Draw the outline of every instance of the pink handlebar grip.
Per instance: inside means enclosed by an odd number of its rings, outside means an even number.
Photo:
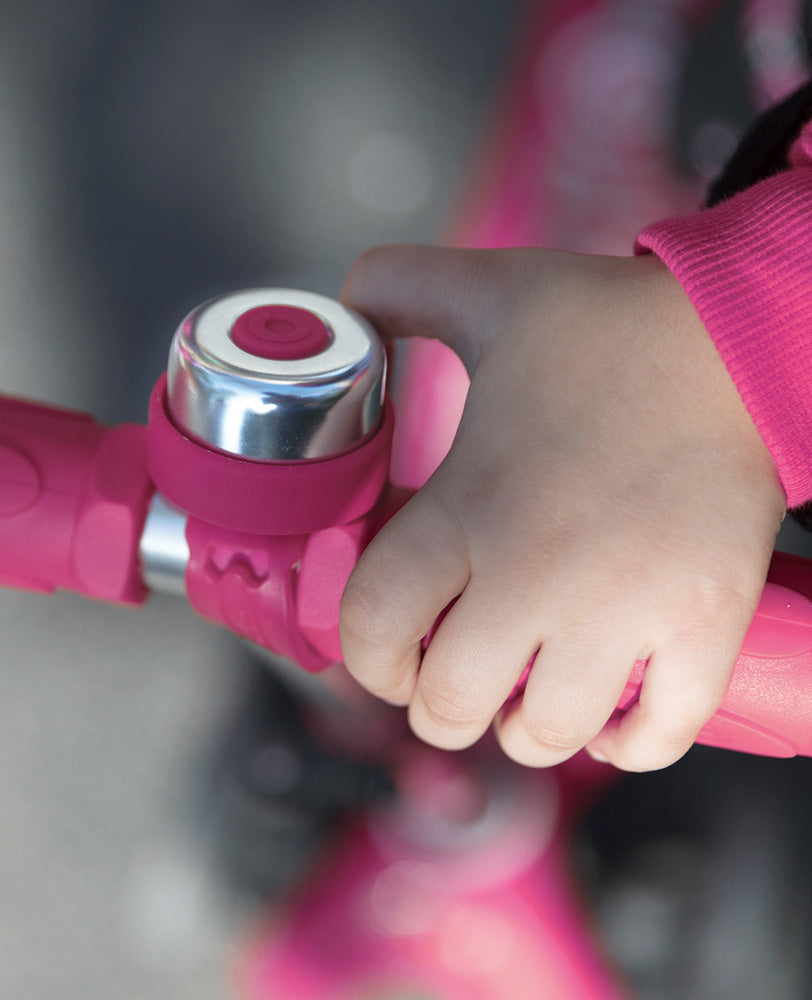
[[[0,398],[0,585],[46,593],[65,588],[99,600],[140,605],[146,596],[137,555],[153,487],[147,468],[146,428],[129,424],[107,429],[86,415],[8,398]],[[281,534],[250,533],[189,518],[187,534],[191,556],[186,579],[189,600],[202,615],[294,660],[313,672],[341,658],[338,630],[338,608],[344,584],[368,540],[406,498],[383,497],[373,506],[391,434],[391,411],[378,432],[385,441],[362,444],[374,458],[374,489],[363,487],[360,517],[312,531]],[[808,561],[779,553],[774,556],[767,585],[749,630],[721,708],[702,731],[698,742],[769,756],[812,755],[812,566]],[[320,496],[334,497],[331,487],[344,496],[355,455],[349,452],[340,461],[316,464],[322,477]],[[635,702],[644,679],[645,664],[637,663],[617,710],[621,714]]]
[[[72,590],[96,599],[127,604],[142,604],[147,593],[141,581],[138,560],[138,547],[153,489],[146,471],[146,438],[143,426],[123,425],[108,429],[87,415],[0,396],[0,585],[46,593],[59,589]]]

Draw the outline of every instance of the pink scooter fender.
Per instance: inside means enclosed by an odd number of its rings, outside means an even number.
[[[399,795],[393,804],[362,818],[346,832],[303,888],[244,944],[236,973],[237,994],[252,1000],[349,1000],[417,997],[429,1000],[537,1000],[540,996],[576,1000],[620,1000],[623,995],[603,962],[570,881],[564,839],[568,819],[562,806],[558,771],[536,772],[515,768],[488,772],[465,758],[412,749],[399,764]]]

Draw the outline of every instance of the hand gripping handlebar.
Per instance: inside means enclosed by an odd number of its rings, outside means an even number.
[[[13,399],[0,399],[0,584],[46,593],[65,588],[98,599],[127,604],[142,604],[150,588],[183,592],[201,615],[315,672],[341,659],[337,609],[347,579],[365,545],[396,508],[386,489],[394,420],[391,404],[384,400],[386,357],[375,333],[362,318],[322,295],[264,288],[225,296],[198,307],[184,319],[173,340],[168,369],[151,394],[148,428],[129,424],[107,429],[84,415]],[[777,553],[721,708],[700,734],[698,742],[772,756],[812,755],[812,563]],[[637,662],[617,710],[622,714],[637,698],[646,664]]]

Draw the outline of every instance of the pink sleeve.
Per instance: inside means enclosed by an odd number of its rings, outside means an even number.
[[[812,498],[812,122],[805,127],[790,151],[791,168],[713,207],[686,218],[664,220],[648,227],[638,236],[635,253],[650,251],[658,255],[677,278],[700,315],[774,460],[791,508]]]

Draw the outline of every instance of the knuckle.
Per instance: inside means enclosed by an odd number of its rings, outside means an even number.
[[[428,730],[440,730],[453,734],[463,734],[483,727],[483,717],[456,691],[452,689],[428,689],[422,684],[419,689],[419,707],[414,710],[414,725],[423,732]]]
[[[413,675],[409,672],[391,678],[387,684],[381,683],[380,679],[372,679],[368,677],[364,680],[363,685],[370,694],[393,705],[403,706],[408,705],[413,685]]]
[[[675,743],[686,743],[693,740],[718,708],[724,697],[733,664],[718,650],[710,648],[703,658],[701,650],[698,659],[682,665],[682,670],[676,663],[677,670],[673,679],[669,678],[668,687],[660,690],[656,696],[643,703],[642,718],[647,734]]]
[[[749,622],[761,591],[762,581],[758,575],[749,580],[744,572],[733,573],[729,568],[725,573],[710,574],[697,571],[691,579],[691,590],[684,595],[685,606],[681,608],[680,620],[685,623],[680,634],[685,641],[697,647],[714,649],[719,647],[720,624],[745,626]]]
[[[572,755],[584,746],[586,739],[573,727],[568,728],[551,724],[543,719],[535,717],[522,719],[524,735],[533,748],[548,754],[567,756]]]
[[[494,274],[499,271],[503,256],[497,251],[487,248],[474,250],[468,257],[468,266],[461,285],[461,293],[464,303],[470,308],[475,310],[481,308],[482,303],[491,293],[494,287],[499,287],[494,280]]]
[[[640,773],[658,770],[668,767],[677,762],[690,748],[691,742],[659,741],[641,745],[636,742],[628,746],[621,743],[610,756],[611,762],[617,768],[627,772]]]
[[[340,602],[340,627],[342,639],[348,638],[364,646],[379,647],[391,644],[396,640],[398,633],[398,622],[401,618],[394,595],[379,582],[372,579],[352,576],[346,586]]]
[[[345,291],[351,292],[356,291],[360,288],[365,288],[369,281],[377,272],[382,263],[386,261],[387,248],[382,246],[376,246],[367,249],[358,256],[352,264],[345,279]]]
[[[667,721],[660,716],[650,718],[645,725],[624,739],[621,729],[620,738],[611,756],[612,763],[622,770],[632,772],[643,772],[663,769],[675,763],[692,747],[702,723],[696,720],[676,720],[671,716]]]
[[[671,741],[677,743],[692,742],[717,708],[722,699],[726,686],[726,675],[721,675],[714,687],[704,686],[685,691],[682,696],[672,700],[668,720],[662,719],[661,729]]]

